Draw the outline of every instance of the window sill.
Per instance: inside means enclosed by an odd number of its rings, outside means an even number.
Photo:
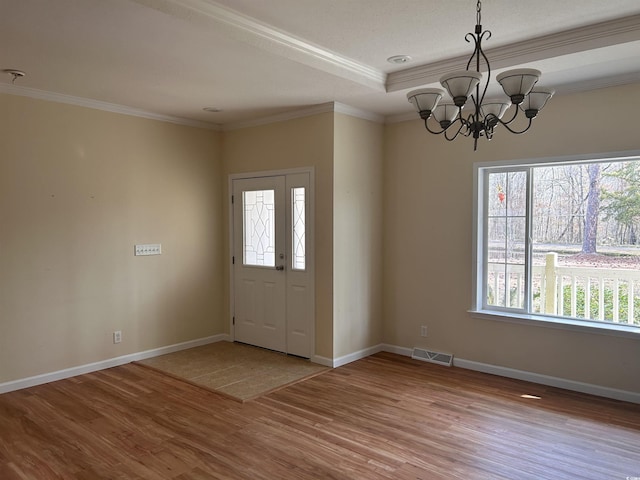
[[[592,322],[586,322],[562,318],[525,314],[520,314],[509,312],[482,310],[468,310],[472,317],[488,320],[494,320],[533,326],[560,329],[600,335],[604,335],[622,337],[636,339],[640,340],[640,328],[617,324],[603,324]]]

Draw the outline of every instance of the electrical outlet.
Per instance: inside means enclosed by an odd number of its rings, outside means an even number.
[[[113,342],[114,344],[121,343],[122,339],[122,332],[120,331],[114,331],[113,334]]]
[[[421,336],[423,337],[427,337],[427,327],[426,325],[422,325],[421,328]]]

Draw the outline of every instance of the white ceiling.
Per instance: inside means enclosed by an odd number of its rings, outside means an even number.
[[[100,106],[118,106],[165,118],[234,128],[255,120],[334,101],[393,120],[405,117],[412,112],[405,95],[410,89],[435,83],[443,73],[464,68],[472,47],[463,37],[475,27],[476,0],[156,0],[0,0],[0,69],[21,69],[28,74],[11,85],[12,76],[0,75],[0,91],[76,102],[91,101]],[[483,0],[482,24],[493,33],[483,44],[495,72],[516,66],[530,66],[544,71],[540,84],[557,89],[558,94],[640,81],[640,0]],[[414,61],[400,66],[387,63],[386,58],[397,54],[411,55]],[[204,112],[204,106],[224,109],[219,113]]]

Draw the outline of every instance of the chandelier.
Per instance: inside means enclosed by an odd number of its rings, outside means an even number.
[[[488,59],[482,49],[482,40],[491,38],[490,30],[482,31],[481,18],[481,1],[477,0],[475,33],[467,33],[465,40],[474,43],[475,47],[464,71],[457,71],[443,76],[439,81],[447,91],[437,88],[425,88],[412,91],[407,94],[408,101],[413,104],[425,124],[426,129],[433,134],[443,134],[447,140],[451,141],[461,135],[474,138],[474,151],[477,150],[478,139],[483,136],[488,140],[492,138],[496,127],[501,124],[510,132],[516,134],[525,133],[531,126],[533,120],[551,97],[555,91],[542,88],[534,88],[541,75],[541,71],[526,68],[507,71],[497,75],[496,79],[509,99],[485,99],[491,77],[491,71]],[[518,121],[519,127],[513,125],[521,110],[526,120]],[[480,71],[481,64],[486,65],[486,81],[482,84],[483,75]],[[439,129],[430,127],[428,120],[432,117],[439,125]],[[466,117],[462,112],[466,105],[471,111]],[[503,120],[505,115],[513,104],[516,108]],[[446,92],[450,95],[451,100],[442,101]],[[475,70],[470,70],[472,64]]]

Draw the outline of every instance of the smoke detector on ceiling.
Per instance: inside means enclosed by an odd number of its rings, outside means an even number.
[[[412,57],[407,55],[396,55],[388,58],[387,59],[388,62],[394,64],[404,64],[410,62],[412,59]]]

